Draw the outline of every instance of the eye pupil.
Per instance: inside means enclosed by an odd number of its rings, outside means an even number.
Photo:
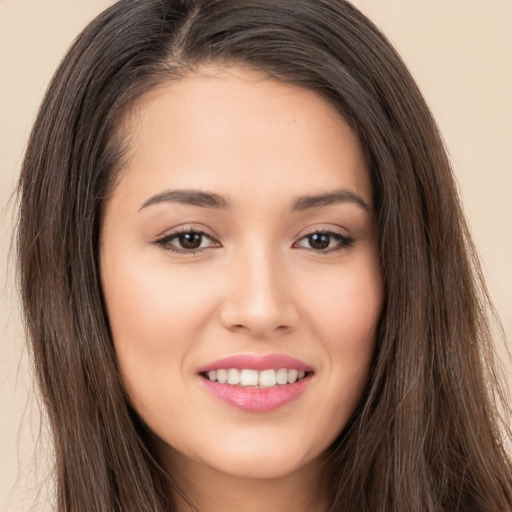
[[[182,248],[189,249],[196,249],[201,246],[202,238],[202,233],[190,232],[181,234],[178,238],[180,244]]]
[[[316,233],[314,234],[313,234],[308,237],[309,241],[311,247],[315,249],[325,249],[329,247],[330,242],[330,238],[331,238],[329,234],[321,233]]]

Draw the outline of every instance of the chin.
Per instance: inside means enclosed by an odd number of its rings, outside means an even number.
[[[277,479],[288,476],[313,464],[321,462],[326,447],[314,444],[313,446],[300,436],[296,439],[289,435],[284,437],[282,435],[270,436],[260,435],[258,440],[255,436],[250,439],[242,439],[235,436],[226,436],[230,438],[218,439],[218,443],[204,446],[196,461],[203,466],[224,474],[239,478],[256,479]]]
[[[258,453],[226,453],[226,457],[211,461],[203,459],[201,463],[223,474],[238,478],[255,479],[265,480],[282,478],[292,474],[308,465],[309,461],[305,461],[301,458],[296,456],[290,457],[288,453],[283,451],[275,452],[266,452],[260,449]]]

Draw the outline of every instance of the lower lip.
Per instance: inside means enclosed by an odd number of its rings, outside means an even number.
[[[292,384],[279,385],[267,388],[254,388],[237,386],[213,382],[201,376],[201,378],[208,391],[221,400],[241,410],[253,412],[268,412],[278,409],[295,400],[304,392],[311,380],[311,374]]]

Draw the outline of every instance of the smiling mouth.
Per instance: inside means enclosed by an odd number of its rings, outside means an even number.
[[[198,369],[198,374],[205,389],[214,397],[242,411],[262,413],[274,411],[295,401],[303,394],[312,382],[315,369],[307,363],[284,354],[277,353],[264,355],[244,354],[238,354],[212,362]]]
[[[247,388],[264,389],[293,384],[300,381],[312,373],[302,370],[282,368],[276,369],[267,369],[259,371],[254,369],[243,369],[230,368],[226,369],[218,369],[200,373],[203,377],[214,383],[225,384],[242,388]]]

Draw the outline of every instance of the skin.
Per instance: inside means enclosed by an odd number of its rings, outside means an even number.
[[[358,139],[339,114],[318,95],[271,79],[257,72],[238,68],[209,68],[188,77],[158,87],[136,105],[126,122],[128,152],[117,188],[106,203],[101,236],[101,274],[110,323],[124,383],[134,407],[153,432],[158,453],[174,478],[201,511],[322,510],[319,484],[326,451],[352,415],[368,378],[383,299],[382,280],[373,216],[369,175]],[[206,390],[197,371],[202,365],[237,354],[272,354],[284,354],[308,363],[315,371],[302,396],[272,412],[246,412],[221,401]],[[190,190],[218,194],[230,204],[226,208],[214,208],[154,199],[170,190]],[[330,193],[345,190],[344,200],[298,211],[291,208],[298,197]],[[177,229],[203,231],[200,252],[186,252],[177,237],[168,239]],[[317,232],[334,232],[352,240],[348,245],[328,234],[326,250],[313,245],[308,236]],[[167,235],[167,244],[156,243]]]

